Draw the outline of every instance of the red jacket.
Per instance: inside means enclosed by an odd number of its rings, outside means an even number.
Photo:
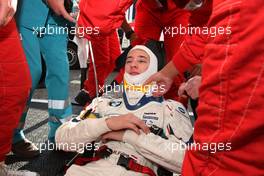
[[[99,34],[102,35],[107,35],[111,33],[115,30],[120,27],[122,23],[125,18],[125,12],[133,2],[133,0],[117,0],[113,1],[107,0],[81,0],[80,5],[79,3],[80,9],[80,15],[78,19],[78,26],[84,27],[88,30],[89,30],[85,35],[86,39],[91,37],[89,36],[98,35],[97,31],[98,30],[94,28],[99,28]],[[91,33],[91,29],[93,30]]]
[[[195,124],[194,137],[196,144],[205,145],[210,149],[203,148],[203,150],[190,150],[186,153],[182,173],[187,176],[196,175],[223,175],[227,176],[254,175],[264,175],[264,152],[263,148],[264,144],[264,123],[263,119],[264,111],[263,105],[264,99],[264,42],[263,33],[264,29],[263,22],[264,0],[255,0],[251,2],[244,0],[214,0],[212,5],[213,11],[211,16],[207,24],[208,27],[231,27],[232,34],[218,35],[214,37],[204,37],[194,36],[202,40],[197,40],[194,48],[191,44],[181,48],[182,55],[191,57],[178,57],[178,62],[185,63],[192,62],[201,59],[203,64],[202,77],[202,85],[200,89],[200,95],[198,111],[198,119]],[[190,37],[185,40],[190,41]]]

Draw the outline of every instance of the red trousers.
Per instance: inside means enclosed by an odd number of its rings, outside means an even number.
[[[173,27],[186,26],[188,25],[189,15],[187,11],[180,9],[176,6],[172,0],[168,0],[168,9],[166,10],[159,9],[155,4],[156,4],[155,0],[138,0],[136,8],[135,27],[135,31],[140,40],[144,41],[150,39],[159,40],[162,30],[164,33],[164,42],[166,53],[166,57],[167,61],[170,61],[175,53],[176,53],[183,40],[185,36],[180,34],[178,35],[172,35],[171,30],[165,30]]]
[[[166,61],[169,62],[178,50],[183,41],[185,36],[184,34],[172,35],[172,28],[174,27],[179,29],[181,25],[185,27],[188,25],[189,16],[189,12],[178,8],[172,0],[168,0],[168,10],[163,10],[158,7],[155,0],[139,0],[136,7],[135,27],[135,31],[139,39],[139,43],[145,42],[147,40],[151,39],[155,40],[159,40],[162,30],[164,34],[164,42],[166,54]],[[177,95],[177,90],[180,83],[184,80],[182,76],[183,75],[176,77],[175,82],[174,86],[171,89],[165,96],[165,98],[176,99]]]
[[[0,161],[4,160],[6,154],[9,153],[12,143],[13,131],[18,124],[19,120],[21,116],[27,100],[29,93],[31,85],[31,80],[29,71],[25,56],[23,52],[22,46],[20,40],[16,27],[15,21],[13,19],[8,25],[0,29],[0,93]]]
[[[95,37],[91,38],[91,40],[93,51],[96,68],[99,87],[99,90],[103,87],[105,80],[110,73],[112,72],[115,67],[115,61],[116,59],[121,53],[118,35],[117,36],[117,32],[113,32],[108,36],[103,36]],[[88,78],[84,83],[84,89],[88,91],[91,98],[96,96],[96,89],[94,73],[94,69],[92,63],[91,58],[90,56],[90,60],[88,74]]]

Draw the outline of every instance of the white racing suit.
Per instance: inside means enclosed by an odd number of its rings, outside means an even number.
[[[110,141],[103,144],[100,142],[96,145],[106,145],[114,151],[109,157],[88,163],[83,166],[73,164],[67,171],[66,176],[141,176],[145,174],[124,169],[125,168],[116,164],[120,156],[120,153],[124,153],[134,158],[138,164],[151,168],[156,174],[158,166],[161,166],[175,173],[180,173],[185,152],[184,148],[192,136],[193,130],[188,114],[182,104],[178,102],[170,100],[164,101],[163,98],[156,98],[143,96],[137,104],[133,106],[129,105],[125,93],[122,98],[112,98],[102,97],[94,99],[91,105],[86,108],[86,110],[92,109],[92,113],[96,114],[97,118],[86,118],[81,121],[81,117],[86,112],[84,111],[76,118],[60,126],[56,133],[56,144],[59,149],[67,151],[79,150],[81,149],[75,146],[83,146],[83,143],[88,144],[94,141],[100,141],[100,136],[107,132],[111,131],[107,125],[105,119],[117,115],[132,113],[140,119],[144,121],[148,126],[155,125],[163,130],[162,136],[156,135],[152,133],[146,134],[143,132],[139,135],[130,130],[126,130],[123,138],[123,142],[115,141]]]

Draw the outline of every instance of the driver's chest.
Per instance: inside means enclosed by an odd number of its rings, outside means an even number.
[[[112,115],[110,116],[114,116],[131,113],[135,115],[137,117],[145,122],[148,126],[155,125],[159,127],[162,127],[164,122],[163,123],[164,119],[163,114],[164,114],[163,109],[163,105],[160,103],[155,102],[151,102],[135,110],[129,110],[122,101],[118,102],[109,102],[107,106],[108,107],[105,107],[103,111],[105,111],[101,115],[105,116]]]

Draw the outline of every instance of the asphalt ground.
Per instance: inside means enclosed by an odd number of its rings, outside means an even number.
[[[16,156],[11,153],[7,156],[6,163],[11,169],[16,170],[27,170],[34,171],[40,174],[40,176],[56,176],[63,175],[64,166],[74,155],[74,153],[68,153],[60,151],[50,150],[53,146],[47,143],[48,136],[48,132],[49,128],[47,123],[48,121],[48,117],[47,106],[48,108],[47,99],[47,90],[44,88],[40,89],[37,89],[34,94],[27,117],[25,126],[24,131],[26,138],[35,143],[42,151],[40,156],[30,160],[22,158]],[[70,94],[71,100],[78,93],[80,86],[80,70],[71,70],[70,84]],[[76,116],[83,108],[79,106],[73,105],[73,112]],[[48,145],[50,149],[46,149]]]

